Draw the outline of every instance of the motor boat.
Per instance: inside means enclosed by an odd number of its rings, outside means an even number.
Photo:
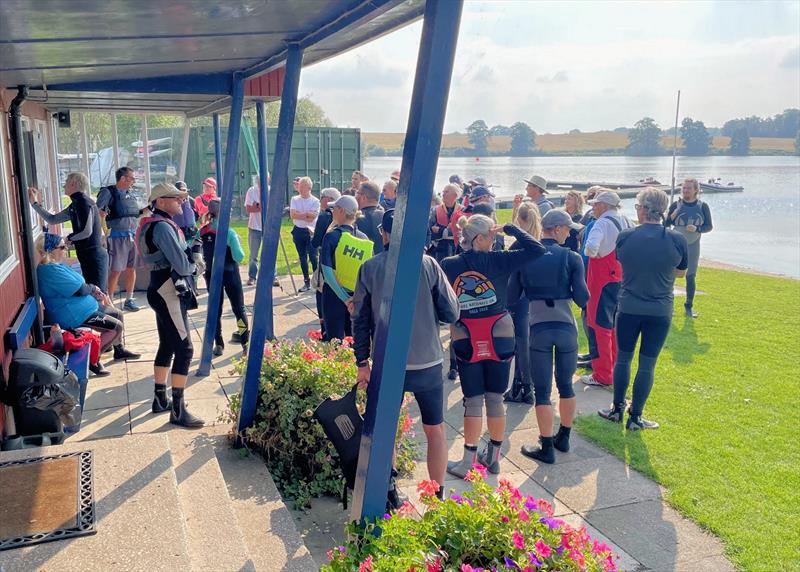
[[[716,179],[709,179],[706,183],[700,182],[699,184],[701,191],[720,192],[741,192],[745,189],[741,185],[737,185],[733,182],[723,183],[721,177]]]

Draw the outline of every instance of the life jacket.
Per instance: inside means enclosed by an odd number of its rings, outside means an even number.
[[[456,203],[452,215],[448,218],[447,210],[444,204],[437,206],[435,210],[436,220],[437,226],[444,227],[450,227],[453,238],[454,244],[459,244],[460,229],[457,224],[457,222],[462,215],[462,211]]]
[[[361,265],[373,256],[373,250],[374,246],[372,241],[368,239],[361,239],[343,229],[340,236],[334,255],[336,265],[334,272],[337,282],[344,288],[352,292],[355,290],[358,272]]]
[[[110,192],[112,201],[109,202],[110,211],[107,217],[108,222],[125,218],[138,218],[140,215],[140,208],[136,199],[131,193],[116,188],[115,185],[104,188]]]
[[[587,304],[587,322],[590,327],[594,328],[613,329],[617,307],[620,284],[623,274],[622,267],[617,258],[615,249],[605,256],[600,258],[590,258],[587,273],[587,284],[590,294],[590,298]],[[618,230],[622,230],[622,224],[613,217],[607,217]],[[627,220],[628,227],[633,226]]]
[[[141,219],[135,235],[135,243],[140,256],[147,266],[153,268],[158,264],[166,260],[163,254],[158,250],[153,242],[152,234],[156,224],[160,222],[164,222],[170,225],[176,232],[181,243],[185,243],[185,238],[181,229],[172,219],[155,214]]]
[[[690,245],[700,239],[701,235],[699,232],[689,232],[685,229],[690,224],[700,228],[704,223],[705,219],[703,212],[703,202],[698,198],[695,203],[691,204],[686,203],[681,199],[678,200],[675,212],[677,214],[673,223],[674,229],[684,236]]]
[[[545,246],[546,252],[541,256],[526,264],[521,271],[521,281],[525,291],[526,299],[531,300],[546,300],[548,306],[552,306],[552,300],[571,299],[572,295],[569,272],[568,257],[571,251],[559,245],[552,244]]]

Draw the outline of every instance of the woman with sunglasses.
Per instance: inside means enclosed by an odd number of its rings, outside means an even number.
[[[507,289],[509,276],[523,265],[544,253],[544,247],[526,232],[511,224],[500,227],[489,217],[474,213],[469,219],[463,217],[459,219],[461,254],[443,259],[441,265],[458,298],[460,310],[460,320],[451,327],[451,337],[464,396],[464,428],[465,442],[463,459],[449,462],[447,472],[462,479],[477,461],[494,474],[500,473],[499,455],[505,431],[505,411],[503,395],[508,385],[511,362],[515,348],[513,321],[507,310]],[[516,239],[521,248],[505,251],[493,250],[497,234],[501,229]],[[491,438],[486,450],[478,455],[477,446],[482,430],[483,408],[484,402],[486,406],[487,424]]]
[[[108,295],[96,285],[86,283],[83,276],[64,263],[67,249],[63,239],[60,235],[45,233],[36,240],[36,247],[39,257],[37,276],[40,293],[45,309],[45,319],[51,324],[57,324],[63,329],[88,328],[100,332],[101,354],[113,347],[115,360],[141,358],[140,354],[129,351],[123,347],[122,336],[124,328],[122,313],[114,307]],[[110,375],[99,361],[95,364],[90,364],[90,370],[97,376]]]

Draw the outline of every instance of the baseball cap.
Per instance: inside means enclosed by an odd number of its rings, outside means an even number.
[[[616,192],[612,191],[604,191],[597,194],[595,198],[588,201],[588,204],[593,205],[597,203],[604,203],[609,205],[613,207],[619,207],[620,203],[620,198]]]
[[[152,188],[149,198],[149,202],[153,202],[159,198],[179,197],[185,199],[188,195],[188,193],[180,190],[168,183],[159,183]]]
[[[491,205],[486,203],[480,203],[482,204],[470,205],[470,214],[478,214],[490,217],[491,218],[495,212]]]
[[[215,189],[217,189],[217,183],[215,179],[211,177],[207,177],[203,182],[204,187],[205,186],[209,186]]]
[[[342,208],[347,214],[351,215],[355,215],[358,211],[358,203],[354,196],[348,195],[343,195],[335,201],[332,206]]]
[[[329,187],[324,189],[320,192],[320,198],[326,198],[333,199],[334,201],[338,200],[341,196],[339,190],[333,187]]]
[[[449,183],[460,185],[464,184],[460,176],[456,174],[449,176]]]
[[[221,202],[220,198],[214,198],[209,201],[208,206],[208,213],[214,217],[218,217],[220,212]]]
[[[546,190],[547,185],[547,181],[542,177],[537,175],[533,175],[528,179],[523,179],[523,181],[534,186],[538,187],[544,193],[548,193],[547,188]]]
[[[396,182],[399,182],[400,178],[400,174],[401,174],[400,170],[396,170],[391,173],[390,178]]]
[[[475,199],[487,196],[492,196],[492,193],[485,186],[479,185],[472,188],[470,196],[470,200],[475,200]]]
[[[382,230],[390,234],[391,234],[393,225],[393,221],[395,209],[389,209],[384,212],[381,223],[378,227],[379,230]]]
[[[178,189],[182,191],[188,191],[188,189],[187,184],[183,181],[176,181],[176,182],[174,186]]]
[[[566,211],[559,209],[552,209],[543,216],[541,221],[543,229],[551,229],[560,226],[566,226],[579,231],[584,225],[574,222],[570,216]]]
[[[476,177],[467,182],[472,186],[480,186],[488,188],[489,185],[487,183],[485,178],[481,177]]]

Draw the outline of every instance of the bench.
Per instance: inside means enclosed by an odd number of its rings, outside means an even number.
[[[28,298],[23,305],[17,317],[5,334],[5,347],[13,353],[24,345],[30,335],[30,331],[37,317],[38,311],[34,298]],[[90,347],[86,345],[79,349],[68,353],[66,359],[66,367],[77,375],[80,386],[80,404],[82,409],[84,405],[89,374],[89,365]],[[64,427],[65,433],[74,433],[79,430],[80,425]]]

